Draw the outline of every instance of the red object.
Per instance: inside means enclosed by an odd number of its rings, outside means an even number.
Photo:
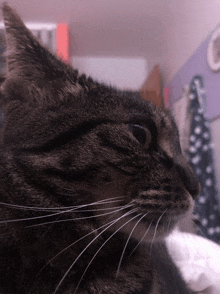
[[[63,60],[64,61],[68,63],[70,59],[69,52],[69,26],[66,24],[59,24],[57,25],[56,36],[56,48],[57,56]]]
[[[170,88],[166,87],[164,89],[164,102],[166,109],[168,107],[169,93],[169,89]]]

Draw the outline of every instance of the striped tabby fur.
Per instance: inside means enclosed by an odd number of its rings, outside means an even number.
[[[4,113],[4,123],[1,135],[0,160],[1,164],[0,181],[0,277],[0,294],[84,294],[88,293],[125,294],[137,293],[142,294],[189,293],[167,253],[163,240],[166,235],[170,233],[179,220],[186,216],[192,208],[194,199],[198,193],[198,183],[194,175],[181,153],[178,137],[178,132],[173,119],[168,111],[164,111],[141,99],[133,93],[123,92],[96,82],[59,60],[40,44],[25,26],[18,15],[8,5],[4,3],[3,12],[6,29],[7,53],[7,74],[1,86],[1,108]]]

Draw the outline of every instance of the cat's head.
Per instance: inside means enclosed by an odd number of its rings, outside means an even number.
[[[14,189],[8,200],[13,205],[47,208],[80,206],[91,207],[90,214],[91,218],[96,216],[97,226],[118,219],[109,229],[122,226],[121,230],[127,232],[134,228],[133,235],[140,239],[149,228],[146,239],[162,235],[165,230],[169,231],[180,218],[187,214],[199,189],[197,180],[181,153],[176,125],[168,111],[157,108],[149,102],[143,100],[133,93],[123,92],[96,82],[84,75],[79,75],[78,71],[58,59],[44,47],[37,40],[25,26],[19,17],[8,5],[4,3],[3,8],[7,47],[7,74],[1,88],[1,106],[4,111],[4,122],[2,144],[9,162],[9,167],[13,172]],[[74,214],[74,210],[68,210],[68,219]]]

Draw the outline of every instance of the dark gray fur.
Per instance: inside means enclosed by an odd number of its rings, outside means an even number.
[[[0,161],[1,165],[0,180],[0,294],[74,294],[98,293],[115,294],[178,294],[189,293],[167,252],[163,240],[181,218],[188,214],[199,189],[197,180],[181,153],[177,128],[169,111],[160,109],[128,92],[119,91],[96,82],[84,75],[79,75],[77,71],[57,58],[41,45],[24,25],[20,18],[8,5],[4,3],[3,12],[6,29],[7,53],[7,73],[1,86],[1,109],[4,114],[4,123],[1,133]],[[134,229],[130,239],[128,234]],[[108,222],[115,221],[114,225]]]

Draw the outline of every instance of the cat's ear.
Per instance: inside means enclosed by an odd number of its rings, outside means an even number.
[[[65,95],[72,91],[75,94],[81,90],[77,82],[78,72],[74,70],[69,66],[57,58],[42,45],[39,42],[26,26],[16,12],[8,5],[5,2],[2,7],[5,28],[6,44],[6,53],[7,67],[6,80],[3,86],[4,93],[11,99],[17,99],[29,102],[35,102],[42,103],[47,102],[50,100],[64,99],[62,95],[64,88],[69,90],[65,94]]]

